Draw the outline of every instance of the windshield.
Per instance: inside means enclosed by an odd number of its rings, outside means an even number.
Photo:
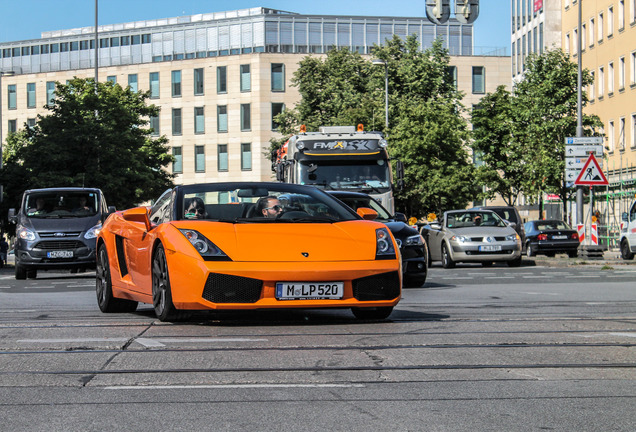
[[[499,217],[496,213],[488,211],[465,211],[461,212],[456,212],[448,213],[446,217],[446,227],[455,229],[458,228],[465,228],[483,226],[490,226],[503,227],[507,226],[504,220]]]
[[[331,196],[318,189],[282,183],[223,183],[219,184],[204,184],[181,187],[183,192],[178,219],[193,220],[209,220],[238,223],[259,222],[324,222],[329,223],[359,219],[356,214]]]
[[[346,196],[337,196],[337,198],[341,200],[355,211],[361,207],[370,208],[377,212],[378,216],[376,220],[388,220],[393,218],[388,211],[377,202],[369,197],[362,197],[356,196],[352,197]]]
[[[552,220],[547,220],[545,221],[537,222],[537,230],[543,231],[544,230],[567,230],[572,229],[566,223],[562,221]]]
[[[34,218],[69,218],[95,216],[99,208],[99,197],[97,193],[85,191],[44,191],[31,193],[25,198],[24,207],[24,211],[27,216]]]
[[[376,160],[361,160],[357,161],[349,160],[329,160],[313,161],[305,160],[300,162],[300,171],[299,176],[301,184],[321,186],[333,190],[343,190],[347,189],[361,191],[374,191],[378,192],[388,190],[390,186],[389,163],[381,158]]]

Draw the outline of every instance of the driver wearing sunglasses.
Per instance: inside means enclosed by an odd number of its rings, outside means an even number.
[[[268,197],[261,198],[257,204],[257,206],[260,210],[263,217],[268,218],[275,218],[280,215],[282,211],[282,207],[280,202],[277,197],[270,196]]]
[[[190,200],[186,208],[185,217],[189,219],[203,219],[206,217],[205,204],[201,198],[195,197]]]

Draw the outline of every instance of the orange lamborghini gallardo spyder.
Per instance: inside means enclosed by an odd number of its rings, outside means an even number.
[[[356,317],[364,319],[383,319],[388,317],[400,299],[402,283],[400,256],[394,239],[385,225],[372,220],[377,214],[371,209],[359,209],[355,212],[335,198],[315,187],[278,183],[230,182],[178,186],[167,191],[150,207],[138,207],[112,214],[104,224],[97,240],[97,301],[102,312],[132,312],[139,302],[153,304],[158,319],[165,321],[180,319],[188,310],[207,310],[295,308],[350,308]]]

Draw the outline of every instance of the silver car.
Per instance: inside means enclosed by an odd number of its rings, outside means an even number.
[[[423,227],[423,236],[428,240],[430,261],[441,261],[444,268],[453,268],[457,262],[477,262],[485,266],[491,265],[495,262],[507,262],[509,266],[514,267],[521,265],[521,239],[515,230],[504,220],[491,210],[455,210],[445,212],[442,223],[432,223]]]

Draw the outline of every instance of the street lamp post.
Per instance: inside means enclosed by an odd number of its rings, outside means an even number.
[[[15,72],[11,71],[0,71],[0,171],[3,166],[3,151],[4,139],[2,131],[3,131],[2,112],[2,102],[3,104],[2,95],[2,76],[13,76]],[[0,184],[0,203],[3,199],[3,186],[4,185]]]
[[[379,59],[375,59],[371,61],[373,65],[383,65],[385,69],[385,131],[388,135],[389,123],[389,117],[388,94],[388,64],[386,61]]]

